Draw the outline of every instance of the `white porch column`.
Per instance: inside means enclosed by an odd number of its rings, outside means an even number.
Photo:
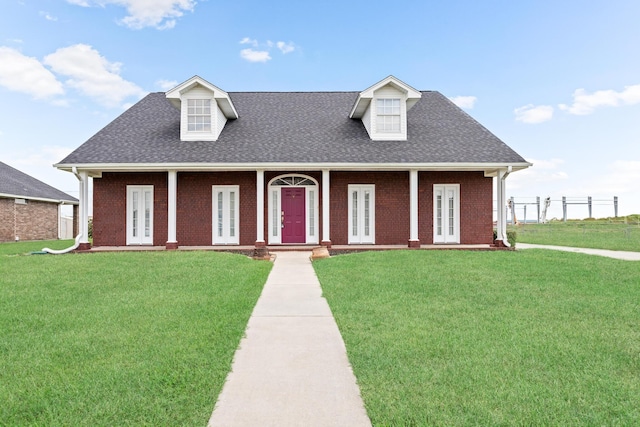
[[[256,216],[257,214],[256,223],[256,246],[265,246],[264,231],[264,170],[256,170],[256,196],[257,200],[256,207],[257,205]]]
[[[505,246],[509,247],[510,245],[507,239],[506,232],[506,214],[505,210],[506,202],[506,187],[505,180],[511,171],[511,166],[506,170],[499,170],[496,179],[497,207],[496,224],[496,241],[501,241]]]
[[[410,197],[410,230],[409,247],[419,247],[420,243],[418,235],[418,187],[418,171],[414,169],[409,171]]]
[[[81,171],[76,175],[79,179],[79,233],[81,237],[79,241],[79,249],[90,249],[89,237],[88,216],[89,208],[88,210],[89,202],[89,177],[87,171]]]
[[[322,233],[321,245],[331,247],[330,228],[330,170],[324,168],[322,171]]]
[[[169,170],[168,173],[168,228],[168,239],[166,243],[166,249],[177,249],[178,246],[177,237],[177,170]]]

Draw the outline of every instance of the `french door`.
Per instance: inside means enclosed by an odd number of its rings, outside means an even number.
[[[433,230],[434,243],[460,243],[460,196],[459,198],[460,189],[459,184],[442,184],[440,185],[435,185],[433,190],[434,198],[433,204],[434,208]]]
[[[153,244],[153,186],[127,186],[127,245],[149,245]]]
[[[348,202],[349,220],[349,244],[375,244],[375,185],[348,185],[349,198]]]
[[[212,196],[213,230],[212,243],[216,245],[239,244],[239,186],[235,185],[212,186]]]

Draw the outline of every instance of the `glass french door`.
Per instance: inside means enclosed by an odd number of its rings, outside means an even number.
[[[349,197],[348,205],[349,217],[349,244],[375,244],[375,189],[374,185],[348,185]]]
[[[153,245],[153,186],[127,186],[127,245]]]
[[[213,225],[212,229],[213,233],[212,242],[215,245],[239,244],[239,186],[228,185],[212,187],[212,201]]]
[[[460,191],[459,184],[447,184],[443,185],[434,185],[434,199],[433,203],[434,207],[434,221],[433,219],[434,229],[433,233],[434,239],[434,243],[460,243],[460,208],[459,193]]]

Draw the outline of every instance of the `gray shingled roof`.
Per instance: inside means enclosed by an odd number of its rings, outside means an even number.
[[[362,163],[526,163],[524,159],[440,93],[426,90],[418,102],[408,113],[408,139],[404,141],[371,141],[360,119],[349,119],[349,114],[358,96],[358,92],[346,92],[228,93],[239,114],[239,119],[228,121],[218,140],[214,142],[196,141],[180,141],[180,113],[166,98],[164,93],[151,93],[105,127],[62,161],[61,165],[101,163],[160,163]]]
[[[44,199],[61,202],[68,202],[74,204],[79,203],[77,199],[14,168],[4,163],[0,162],[0,195],[9,195],[16,196],[27,199]]]

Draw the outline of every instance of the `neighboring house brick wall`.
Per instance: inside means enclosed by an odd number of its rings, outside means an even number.
[[[14,230],[14,199],[0,198],[0,241],[12,241],[15,239]]]
[[[16,237],[22,240],[49,240],[58,238],[58,206],[56,203],[28,200],[26,204],[16,204],[14,198],[9,199],[0,199],[0,241],[14,241]]]
[[[102,178],[93,178],[93,246],[126,246],[126,213],[127,185],[154,185],[154,193],[153,245],[164,246],[167,241],[167,172],[149,173],[114,173],[104,172]]]

